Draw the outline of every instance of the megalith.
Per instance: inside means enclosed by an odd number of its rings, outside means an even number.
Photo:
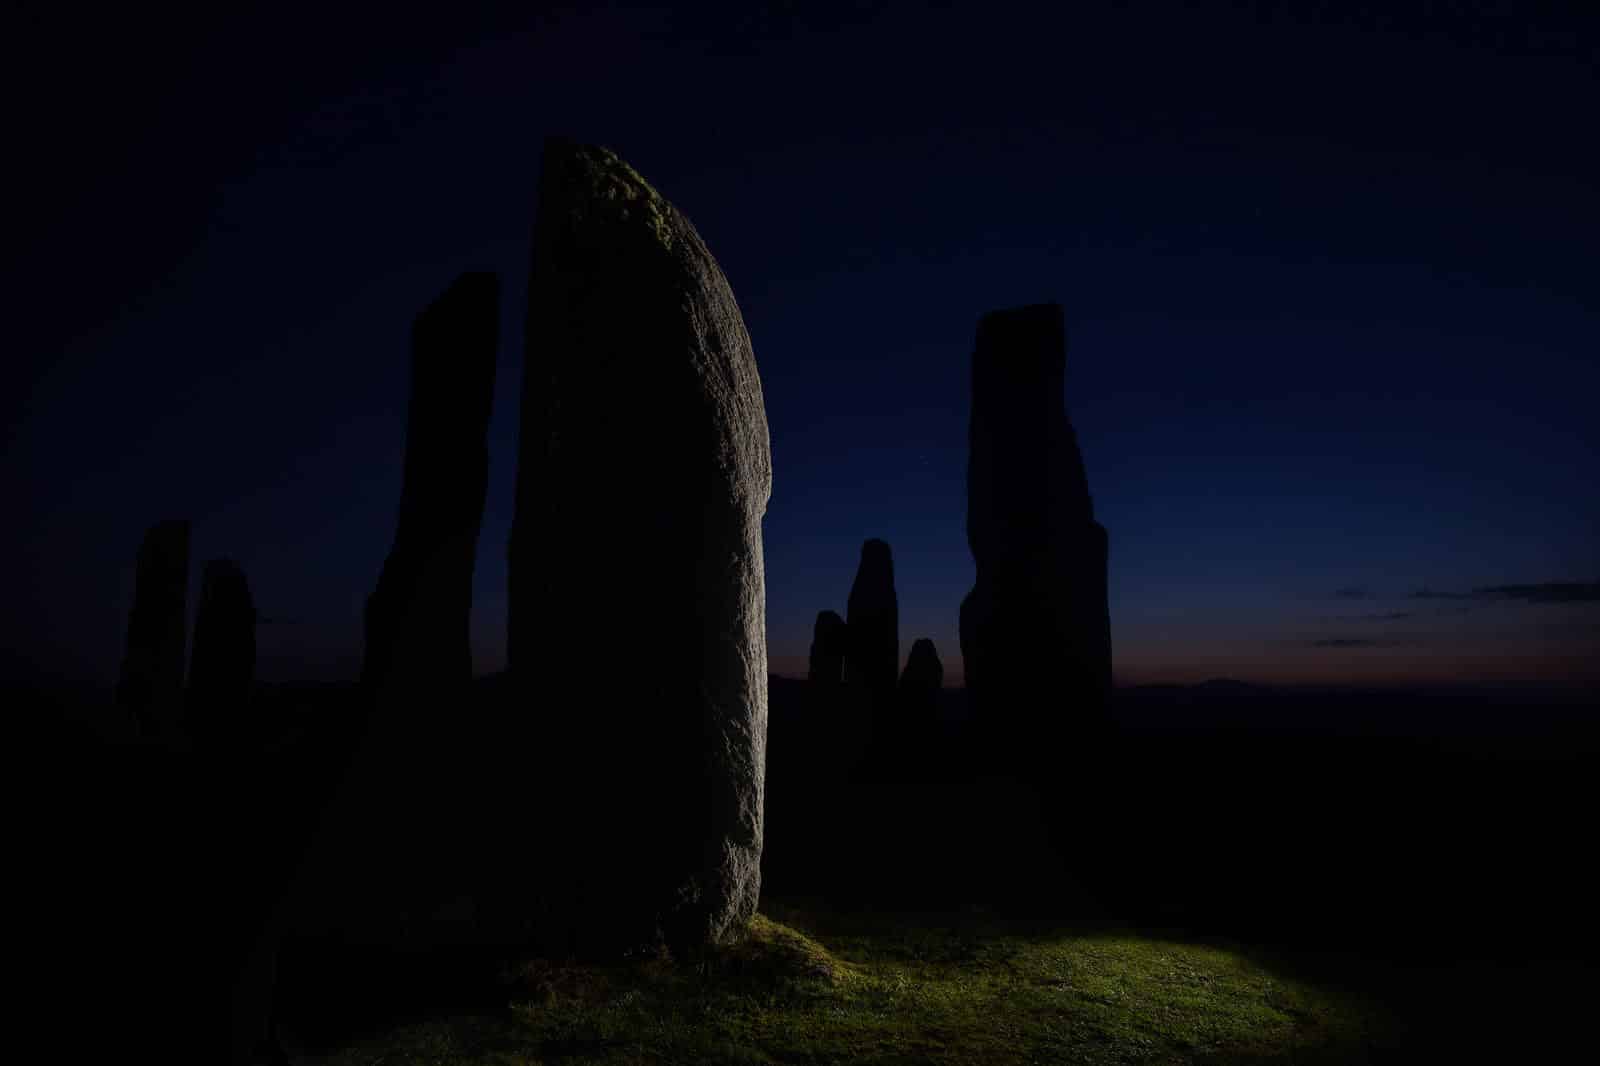
[[[935,692],[943,686],[944,670],[933,641],[923,637],[914,642],[910,651],[905,668],[901,675],[900,682],[902,690],[923,690]]]
[[[375,589],[366,604],[362,681],[368,688],[414,692],[418,686],[466,685],[470,679],[469,619],[472,575],[488,480],[487,432],[492,402],[499,327],[499,282],[492,272],[464,272],[414,320],[411,336],[410,386],[400,502],[394,539]]]
[[[393,542],[364,611],[364,649],[359,696],[363,718],[352,738],[347,765],[311,862],[322,882],[338,888],[301,901],[297,920],[311,925],[358,905],[373,919],[417,908],[433,894],[473,887],[444,882],[464,875],[447,854],[455,835],[450,822],[469,803],[451,779],[455,740],[463,728],[471,679],[469,621],[476,550],[487,489],[487,440],[498,346],[499,280],[492,272],[463,272],[414,319],[410,337],[409,390],[399,504]],[[393,864],[421,846],[434,857],[425,867],[399,869]]]
[[[972,400],[969,441],[967,536],[977,569],[975,586],[961,606],[960,631],[966,685],[973,710],[989,733],[1019,747],[1040,741],[1057,741],[1102,727],[1111,683],[1106,530],[1095,520],[1083,460],[1064,403],[1065,335],[1061,306],[1045,304],[991,312],[980,319],[972,362]]]
[[[414,319],[410,338],[408,399],[398,512],[392,545],[364,610],[364,654],[350,713],[328,726],[304,772],[307,780],[281,818],[311,823],[305,840],[287,846],[284,895],[273,901],[256,936],[248,939],[234,997],[240,1028],[261,1032],[270,1013],[278,945],[290,931],[390,945],[420,933],[408,919],[447,891],[475,891],[474,872],[460,861],[466,818],[484,815],[460,767],[466,758],[486,762],[490,752],[463,753],[458,738],[471,711],[469,625],[472,574],[487,485],[487,435],[498,345],[499,282],[493,273],[464,272]]]
[[[837,686],[842,680],[848,633],[845,621],[836,611],[824,610],[818,613],[815,623],[813,641],[810,648],[808,680],[815,684]]]
[[[236,735],[243,726],[254,678],[256,662],[256,613],[246,575],[235,560],[224,558],[209,560],[203,568],[190,657],[189,684],[185,699],[185,732],[197,740],[219,740]]]
[[[185,650],[187,582],[191,523],[186,519],[159,521],[146,532],[137,556],[134,598],[127,629],[125,650],[117,690],[117,702],[130,715],[140,736],[151,737],[176,734],[181,724]]]
[[[938,702],[944,679],[944,669],[932,640],[922,637],[913,643],[899,681],[897,711],[891,733],[888,758],[905,772],[915,775],[928,770],[933,753],[937,750],[940,727]]]
[[[892,694],[899,669],[898,609],[890,547],[884,540],[873,538],[864,542],[856,576],[849,594],[847,609],[847,650],[844,680],[875,694]]]
[[[549,723],[540,786],[524,846],[545,860],[545,874],[528,886],[577,950],[621,948],[651,939],[689,951],[732,935],[754,911],[759,892],[768,687],[761,523],[771,486],[770,446],[760,378],[744,322],[724,274],[689,220],[614,152],[553,138],[546,141],[534,231],[516,506],[509,556],[508,669],[531,710]]]

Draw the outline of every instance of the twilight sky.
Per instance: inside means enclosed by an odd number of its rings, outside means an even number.
[[[1048,299],[1064,304],[1068,327],[1067,401],[1111,548],[1111,607],[1117,680],[1395,681],[1600,678],[1600,304],[1593,295],[1600,220],[1595,15],[1468,4],[1449,16],[1351,15],[1352,5],[1125,5],[1096,16],[989,5],[703,5],[697,15],[585,5],[492,15],[461,3],[423,19],[280,5],[225,5],[205,24],[23,7],[7,64],[14,216],[5,249],[4,556],[13,571],[0,620],[5,670],[110,682],[117,671],[139,537],[158,518],[192,517],[194,562],[227,554],[243,563],[262,613],[260,677],[353,677],[360,655],[360,612],[390,544],[398,503],[410,320],[463,269],[499,271],[507,298],[472,627],[477,672],[501,668],[527,264],[540,142],[554,132],[613,147],[690,217],[722,264],[745,315],[762,375],[773,445],[775,486],[764,529],[772,669],[801,675],[815,612],[843,608],[863,538],[884,537],[894,548],[903,650],[929,635],[958,683],[957,606],[974,578],[963,529],[969,358],[979,314]]]

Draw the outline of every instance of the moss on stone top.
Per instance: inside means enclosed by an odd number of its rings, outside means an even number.
[[[673,207],[638,172],[613,151],[602,146],[576,146],[576,150],[590,181],[589,196],[596,201],[620,201],[636,204],[643,213],[643,219],[659,242],[668,250],[674,245],[674,235],[669,215]],[[622,207],[622,218],[630,218],[632,208]]]

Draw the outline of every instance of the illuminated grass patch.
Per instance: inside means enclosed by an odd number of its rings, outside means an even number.
[[[1391,1021],[1374,1005],[1275,973],[1230,947],[1176,942],[1125,931],[1019,928],[973,915],[848,917],[769,905],[744,942],[691,965],[658,958],[607,966],[564,966],[532,960],[516,975],[510,1010],[498,1018],[449,1018],[401,1029],[344,1051],[330,1061],[351,1066],[359,1063],[528,1066],[537,1063],[892,1063],[937,1062],[1025,1063],[1358,1062],[1390,1033]]]

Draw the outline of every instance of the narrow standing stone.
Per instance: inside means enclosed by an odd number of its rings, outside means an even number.
[[[890,547],[885,541],[875,538],[864,541],[859,566],[849,596],[847,610],[848,649],[845,668],[845,681],[877,694],[892,694],[899,669],[898,612]]]
[[[818,613],[814,627],[814,636],[810,650],[808,678],[813,684],[836,686],[841,683],[848,638],[846,622],[833,610],[824,610]]]
[[[493,273],[471,272],[460,275],[413,323],[404,464],[395,538],[365,612],[365,646],[360,693],[364,715],[312,863],[341,894],[311,901],[334,913],[364,899],[372,916],[414,908],[416,899],[452,887],[436,883],[451,874],[442,854],[452,835],[450,819],[464,797],[442,790],[447,768],[431,765],[444,757],[463,722],[471,677],[469,626],[475,553],[487,488],[487,436],[498,346],[499,282]],[[437,860],[414,870],[409,852],[425,847]]]
[[[134,601],[127,628],[126,649],[117,690],[117,701],[130,715],[140,736],[152,737],[176,734],[180,724],[185,649],[187,579],[191,526],[188,519],[160,521],[147,531],[137,556]]]
[[[973,709],[994,735],[1021,749],[1102,727],[1110,686],[1110,634],[1107,601],[1107,536],[1095,520],[1083,462],[1064,404],[1065,337],[1061,307],[1049,304],[988,313],[980,320],[973,359],[967,530],[978,578],[961,611],[961,639],[967,687]]]
[[[459,817],[484,813],[439,783],[457,772],[447,753],[468,709],[471,663],[468,631],[473,567],[487,484],[487,433],[498,344],[499,286],[495,274],[464,273],[414,320],[411,336],[410,384],[400,502],[393,544],[365,610],[365,644],[361,680],[349,721],[331,725],[315,756],[313,782],[287,806],[313,822],[307,839],[285,849],[282,856],[284,888],[259,915],[240,915],[257,923],[242,938],[233,1000],[236,1033],[254,1039],[268,1031],[279,944],[295,928],[324,934],[330,927],[368,939],[396,936],[399,913],[446,887],[472,889],[452,882],[462,875],[449,846],[460,832]],[[280,820],[258,811],[259,825]]]
[[[366,640],[361,680],[369,687],[393,686],[408,692],[420,684],[465,685],[470,679],[469,619],[472,575],[488,480],[487,429],[491,412],[499,325],[499,281],[493,273],[466,272],[418,316],[413,325],[410,393],[401,497],[394,542],[365,612]]]
[[[193,638],[189,686],[185,700],[186,733],[197,739],[216,740],[235,734],[242,728],[254,678],[256,659],[256,613],[246,577],[240,566],[231,559],[208,560],[203,570]]]

